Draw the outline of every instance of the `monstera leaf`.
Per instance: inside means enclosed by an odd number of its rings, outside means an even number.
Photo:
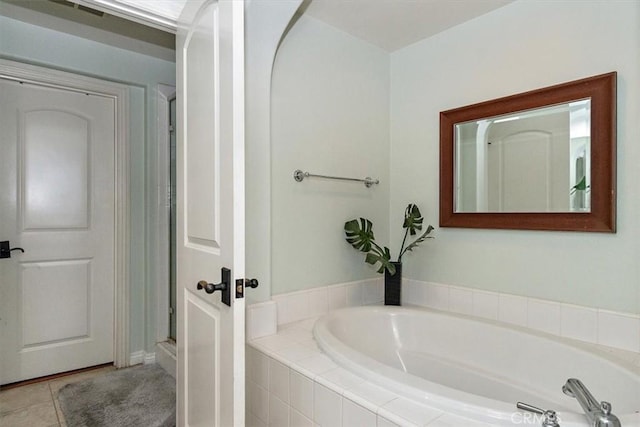
[[[359,220],[354,219],[345,223],[344,228],[347,242],[352,245],[352,247],[365,253],[371,251],[375,238],[372,229],[373,225],[371,221],[361,217]]]
[[[409,204],[405,210],[405,214],[404,218],[403,227],[413,236],[417,234],[417,230],[422,230],[423,218],[417,205],[413,204]]]
[[[405,229],[405,233],[400,250],[398,258],[398,262],[401,262],[403,254],[414,249],[420,243],[424,241],[434,228],[430,224],[428,228],[424,233],[408,246],[405,249],[405,245],[408,235],[415,236],[417,232],[422,230],[423,218],[417,205],[413,204],[409,204],[405,210],[405,214],[403,226]]]
[[[374,247],[371,252],[367,253],[365,260],[368,264],[374,265],[379,263],[380,265],[377,271],[379,273],[383,273],[386,268],[392,276],[394,275],[396,270],[395,266],[391,262],[391,256],[389,248],[385,247],[382,250],[378,247]]]

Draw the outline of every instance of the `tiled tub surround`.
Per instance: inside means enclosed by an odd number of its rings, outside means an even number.
[[[491,425],[468,419],[431,407],[422,405],[413,400],[402,397],[339,366],[321,351],[313,337],[312,329],[317,319],[312,318],[280,326],[277,334],[252,340],[247,347],[247,426],[297,427],[302,426],[348,427],[357,426],[474,426]],[[640,356],[635,353],[582,343],[583,347],[602,352],[623,363],[634,363],[640,371]],[[512,424],[539,425],[540,421],[532,418],[523,423],[523,415],[514,410]],[[624,422],[626,426],[640,427],[640,413],[636,419]]]
[[[403,278],[402,303],[408,304],[498,321],[572,339],[640,353],[640,315],[616,312],[538,299],[420,281]],[[249,305],[247,315],[247,340],[276,333],[276,326],[323,315],[328,312],[339,308],[381,303],[384,295],[383,280],[379,278],[317,288],[274,296],[271,302]]]
[[[538,299],[485,291],[468,288],[431,283],[407,279],[403,279],[403,303],[415,305],[488,319],[524,327],[554,335],[634,352],[640,353],[640,315],[636,314],[622,313]]]
[[[247,351],[247,426],[392,426],[396,425],[465,426],[486,425],[434,409],[422,406],[413,401],[398,396],[340,367],[320,351],[312,336],[312,329],[317,317],[335,309],[344,307],[380,303],[383,295],[382,280],[373,280],[323,287],[276,296],[273,301],[249,306],[247,320],[249,343]],[[638,316],[509,295],[403,279],[403,302],[495,320],[552,334],[614,348],[597,347],[640,367],[640,320]]]
[[[278,325],[286,324],[305,319],[317,317],[340,308],[383,303],[384,295],[384,287],[382,278],[371,279],[326,286],[274,296],[271,301],[249,305],[246,314],[246,331],[247,341],[276,333]]]

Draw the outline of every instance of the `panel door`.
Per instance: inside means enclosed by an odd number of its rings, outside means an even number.
[[[178,100],[177,203],[178,350],[178,426],[244,426],[244,301],[231,292],[230,306],[222,303],[219,290],[210,294],[197,287],[198,282],[220,283],[222,267],[231,269],[231,282],[244,276],[244,91],[243,2],[230,0],[208,1],[195,0],[187,3],[181,17],[177,40]]]
[[[490,164],[499,166],[495,168],[489,168],[489,206],[491,210],[507,212],[545,212],[550,210],[551,198],[551,149],[552,137],[548,132],[527,131],[509,135],[502,139],[493,142],[489,151],[489,160]]]
[[[0,240],[9,240],[12,246],[23,247],[24,253],[13,251],[10,258],[0,259],[0,383],[8,383],[114,361],[114,178],[115,108],[114,99],[6,80],[0,80],[0,209]]]

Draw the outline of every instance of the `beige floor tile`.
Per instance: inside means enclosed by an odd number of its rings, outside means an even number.
[[[57,398],[58,392],[65,385],[102,375],[103,375],[116,369],[112,366],[102,368],[35,384],[23,386],[0,392],[0,427],[44,427],[59,426],[66,427],[66,423]]]
[[[65,385],[102,375],[115,370],[116,368],[112,366],[102,368],[63,377],[49,381],[49,385],[54,398],[57,398],[58,391]]]
[[[15,427],[45,427],[58,426],[58,419],[52,399],[49,402],[37,404],[0,415],[0,426]]]
[[[18,387],[4,391],[0,391],[0,414],[2,414],[38,404],[52,402],[52,397],[50,389],[46,382],[45,382]]]

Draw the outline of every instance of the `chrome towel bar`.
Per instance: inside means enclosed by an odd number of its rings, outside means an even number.
[[[327,179],[358,182],[363,182],[366,187],[368,188],[375,184],[379,184],[379,180],[366,177],[363,179],[344,177],[329,176],[327,175],[312,174],[308,172],[304,172],[298,169],[294,171],[293,176],[294,180],[298,182],[302,182],[305,177],[314,177]]]

